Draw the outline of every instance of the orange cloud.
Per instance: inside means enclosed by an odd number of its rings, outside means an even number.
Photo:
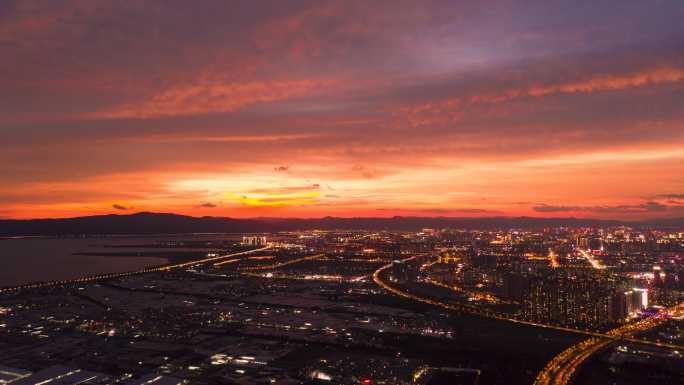
[[[675,83],[684,80],[684,69],[676,68],[659,68],[653,70],[623,75],[599,75],[586,80],[559,84],[555,85],[533,87],[526,90],[525,95],[535,97],[561,93],[589,93],[605,91],[623,90],[630,88]]]
[[[100,0],[72,0],[68,7],[61,4],[52,4],[28,0],[28,1],[17,2],[14,16],[9,20],[3,20],[0,24],[0,40],[16,39],[21,37],[52,34],[58,28],[76,18],[85,16],[88,17],[107,6],[107,2]]]
[[[227,82],[219,80],[202,80],[195,84],[188,85],[184,84],[173,86],[153,96],[148,100],[141,103],[129,104],[107,111],[98,112],[92,117],[107,118],[142,118],[193,115],[212,113],[230,112],[251,105],[283,100],[295,97],[318,93],[336,84],[335,80],[305,79],[301,80],[286,80],[235,82]]]
[[[626,74],[608,74],[591,76],[585,79],[546,85],[534,85],[527,87],[514,88],[501,92],[483,94],[453,98],[425,103],[401,109],[398,115],[406,118],[412,126],[420,126],[451,123],[458,121],[462,111],[474,105],[490,103],[501,103],[524,97],[541,97],[559,94],[573,94],[584,93],[589,94],[598,92],[615,91],[641,87],[665,85],[684,81],[684,68],[664,67]]]

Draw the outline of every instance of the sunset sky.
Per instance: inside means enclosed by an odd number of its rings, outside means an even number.
[[[633,219],[684,217],[684,1],[400,1],[99,1],[3,1],[0,9],[0,218],[60,217],[145,211],[230,217],[413,216],[529,216]]]

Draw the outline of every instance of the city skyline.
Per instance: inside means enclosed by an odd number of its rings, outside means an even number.
[[[345,384],[452,384],[451,376],[466,384],[523,384],[530,385],[680,383],[684,344],[684,272],[681,268],[684,234],[681,225],[676,229],[635,228],[608,224],[604,226],[489,229],[424,228],[419,230],[307,230],[268,232],[260,224],[258,233],[90,234],[50,237],[11,237],[3,239],[7,268],[0,273],[0,343],[1,381],[19,385],[45,382],[138,385],[153,382],[173,384]],[[37,269],[29,262],[47,256],[56,261],[50,270]],[[141,217],[124,229],[149,228],[149,221]],[[73,221],[71,231],[80,227]]]
[[[684,48],[683,7],[680,1],[576,3],[520,2],[324,2],[318,1],[138,4],[78,0],[57,2],[9,1],[0,5],[0,83],[4,97],[0,103],[2,119],[0,218],[70,217],[146,211],[222,217],[374,217],[411,216],[481,217],[502,216],[570,217],[633,220],[684,217]]]

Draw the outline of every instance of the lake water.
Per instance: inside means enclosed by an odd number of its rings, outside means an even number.
[[[102,273],[124,272],[139,269],[144,267],[164,264],[168,261],[163,257],[112,256],[97,256],[75,255],[73,253],[94,252],[147,251],[161,251],[166,250],[180,251],[189,249],[132,248],[132,249],[105,248],[106,245],[133,245],[152,244],[157,242],[177,240],[199,240],[202,236],[184,236],[183,238],[165,237],[136,237],[56,239],[52,238],[29,238],[0,240],[0,287],[11,286],[32,282],[70,279]],[[237,238],[234,236],[213,236],[210,240]],[[203,256],[207,252],[203,250],[196,250],[199,256]]]

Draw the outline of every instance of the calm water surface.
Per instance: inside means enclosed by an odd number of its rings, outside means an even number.
[[[101,273],[123,272],[166,263],[166,258],[152,257],[92,256],[74,255],[79,252],[113,252],[133,250],[138,251],[161,250],[144,248],[124,249],[103,248],[107,245],[133,245],[150,244],[160,241],[175,239],[169,237],[146,238],[96,238],[74,239],[29,238],[0,240],[0,287],[17,285],[32,282],[76,278]],[[198,240],[186,236],[174,240]],[[204,254],[202,250],[197,250],[199,256]],[[160,249],[164,250],[184,250],[182,249]]]

